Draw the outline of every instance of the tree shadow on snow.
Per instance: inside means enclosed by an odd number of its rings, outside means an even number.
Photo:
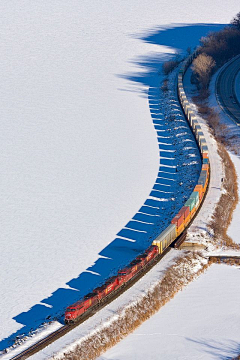
[[[157,178],[149,197],[139,210],[117,235],[117,237],[99,253],[99,257],[94,264],[76,278],[72,279],[66,284],[66,288],[60,288],[54,291],[48,298],[41,300],[40,304],[36,304],[26,312],[22,312],[13,318],[17,323],[23,325],[21,329],[0,342],[0,351],[11,345],[16,338],[35,329],[45,322],[56,318],[62,322],[64,309],[103,282],[106,278],[117,273],[118,269],[127,264],[150,245],[153,239],[169,224],[169,220],[178,212],[194,187],[199,171],[199,163],[195,168],[191,167],[191,162],[186,159],[188,169],[192,170],[191,178],[183,191],[179,191],[179,199],[174,198],[176,191],[179,187],[179,178],[184,164],[179,164],[179,158],[186,145],[189,153],[200,161],[199,152],[195,147],[190,145],[194,143],[192,134],[184,118],[176,98],[172,98],[175,108],[174,112],[175,124],[179,129],[177,135],[169,130],[172,124],[167,124],[163,115],[160,110],[159,88],[162,63],[174,55],[170,53],[156,53],[136,59],[132,62],[138,65],[143,71],[120,76],[128,81],[124,91],[138,91],[141,96],[148,97],[149,107],[153,124],[156,130],[159,147],[160,163]],[[195,25],[179,25],[162,29],[155,29],[139,37],[141,41],[157,45],[163,45],[169,49],[183,53],[189,45],[193,47],[198,43],[199,38],[206,35],[210,31],[219,30],[224,25],[208,24],[197,24]],[[183,149],[176,153],[176,141],[182,144]],[[134,87],[127,88],[130,83]],[[63,267],[67,265],[63,260]]]
[[[199,345],[199,350],[201,353],[204,352],[212,356],[211,357],[211,358],[215,358],[219,360],[232,360],[239,355],[240,351],[240,344],[235,341],[227,339],[223,342],[218,341],[211,339],[199,339],[201,340],[187,338],[185,339],[189,341]]]

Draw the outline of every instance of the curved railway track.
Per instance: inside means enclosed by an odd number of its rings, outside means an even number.
[[[131,287],[141,278],[155,265],[169,252],[171,248],[169,246],[162,254],[157,256],[151,263],[149,263],[127,283],[126,282],[123,286],[104,298],[104,301],[96,305],[88,311],[83,314],[80,319],[73,324],[64,325],[59,329],[50,334],[19,354],[15,355],[11,360],[23,360],[34,354],[38,352],[50,344],[66,334],[73,329],[78,326],[92,316],[98,311],[106,306]]]
[[[172,248],[178,248],[186,238],[187,231],[190,226],[199,212],[204,202],[208,190],[209,184],[208,185],[207,190],[201,203],[194,217],[183,232],[163,253],[159,255],[150,263],[149,263],[127,283],[126,283],[108,296],[104,298],[104,301],[96,305],[88,311],[85,312],[78,321],[73,324],[64,325],[59,329],[50,334],[19,354],[15,355],[11,360],[23,360],[33,355],[63,336],[95,314],[98,311],[102,309],[131,287],[141,278],[153,268]]]
[[[168,246],[163,253],[156,256],[151,262],[146,264],[132,279],[125,283],[119,288],[104,298],[101,302],[90,308],[80,317],[80,319],[73,324],[64,325],[59,329],[55,331],[20,353],[12,357],[12,360],[21,360],[25,359],[41,350],[50,344],[69,332],[92,316],[98,311],[103,308],[123,293],[128,289],[142,277],[171,250]],[[171,245],[171,247],[179,247],[184,240],[186,236],[187,230],[198,213],[203,203],[208,190],[209,182],[203,198],[194,216],[188,225],[178,237]],[[186,100],[182,100],[179,96],[179,99],[186,117],[189,121],[189,106],[186,102]],[[184,71],[188,67],[194,57],[192,56],[189,61],[184,64]],[[178,84],[178,90],[179,88],[179,82]],[[210,178],[210,172],[209,174],[209,180]],[[197,140],[196,142],[199,146]]]

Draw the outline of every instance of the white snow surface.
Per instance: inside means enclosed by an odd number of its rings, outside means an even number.
[[[165,306],[155,315],[120,343],[98,358],[98,360],[143,360],[147,359],[152,360],[158,359],[171,360],[175,359],[180,360],[203,360],[230,359],[239,353],[239,335],[240,327],[239,300],[238,302],[239,293],[238,289],[240,284],[239,268],[226,265],[212,265],[206,273],[202,275],[180,292]]]
[[[151,84],[152,79],[159,84],[160,62],[176,50],[185,51],[187,47],[196,45],[200,36],[213,29],[212,23],[228,23],[237,12],[239,3],[235,0],[229,1],[227,9],[205,0],[197,3],[186,1],[140,1],[127,2],[72,0],[65,2],[58,0],[36,2],[28,0],[18,1],[2,0],[0,4],[1,23],[0,98],[1,120],[0,124],[1,202],[0,221],[1,225],[0,332],[0,350],[6,347],[21,328],[26,332],[38,326],[50,312],[61,312],[71,288],[77,287],[75,279],[98,259],[105,258],[98,254],[115,238],[117,234],[143,204],[154,184],[159,165],[158,146],[145,92]],[[88,276],[92,271],[86,271],[86,290]],[[193,24],[191,28],[186,23]]]
[[[209,186],[207,195],[197,217],[189,228],[188,231],[187,239],[192,241],[197,240],[198,242],[207,240],[205,238],[209,238],[209,230],[207,227],[210,221],[214,211],[215,207],[219,200],[222,192],[221,183],[221,178],[223,178],[223,170],[220,156],[218,155],[216,142],[209,130],[207,125],[202,117],[198,115],[197,108],[192,101],[192,96],[196,95],[195,87],[191,84],[190,79],[192,71],[191,72],[191,67],[189,67],[184,77],[184,87],[186,95],[189,101],[197,119],[200,124],[206,140],[208,146],[209,152],[209,158],[211,166],[211,173]]]
[[[98,360],[121,360],[148,359],[152,360],[159,359],[170,360],[175,359],[179,360],[194,359],[198,360],[231,359],[240,353],[239,337],[240,327],[239,305],[238,301],[240,281],[239,272],[240,268],[223,265],[213,265],[206,272],[189,285],[157,313],[121,342],[98,358]],[[208,144],[211,164],[211,180],[208,193],[201,210],[188,231],[189,240],[196,240],[201,241],[200,233],[207,233],[207,223],[210,219],[215,205],[221,194],[221,183],[220,179],[222,175],[221,162],[216,150],[215,140],[211,136],[203,120],[199,118]],[[212,80],[210,87],[211,93],[209,104],[219,112],[222,121],[228,125],[233,133],[238,134],[238,128],[218,106],[215,97],[215,86],[216,74]],[[240,243],[239,236],[240,200],[233,214],[232,222],[229,227],[228,233],[236,243]],[[239,251],[223,249],[214,249],[209,246],[208,255],[216,255],[239,256]],[[184,83],[185,90],[189,100],[193,94],[190,82],[190,71],[187,71]],[[240,158],[230,152],[231,159],[234,163],[238,178],[238,185],[240,185]]]

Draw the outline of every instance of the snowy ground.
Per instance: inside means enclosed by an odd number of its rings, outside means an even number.
[[[228,234],[236,243],[240,243],[240,224],[239,220],[240,212],[240,201],[239,201],[235,210],[234,210],[232,222],[231,223],[228,230]],[[239,200],[240,198],[240,159],[237,155],[231,154],[231,158],[233,162],[238,175],[238,188]]]
[[[188,231],[188,235],[187,240],[194,241],[194,240],[206,242],[206,240],[210,240],[209,233],[207,226],[211,219],[215,207],[221,195],[221,179],[223,176],[223,172],[221,160],[220,156],[218,155],[216,143],[215,139],[212,137],[204,120],[198,115],[196,106],[192,104],[192,108],[200,124],[208,145],[209,151],[209,157],[211,165],[211,174],[208,192],[207,197],[203,204],[198,216],[190,227]],[[190,80],[191,74],[191,68],[189,68],[186,73],[184,79],[184,86],[186,95],[190,103],[192,103],[191,99],[194,94],[195,96],[195,88],[191,84]]]
[[[97,360],[106,360],[161,359],[202,359],[206,360],[223,359],[231,359],[240,353],[239,334],[240,330],[239,319],[239,288],[240,284],[239,267],[230,267],[226,265],[213,265],[207,272],[192,283],[180,293],[155,315],[124,340],[101,356]],[[202,127],[208,142],[212,167],[211,174],[212,178],[208,195],[204,204],[198,216],[193,223],[189,231],[189,239],[201,240],[197,233],[207,233],[206,225],[216,202],[221,193],[221,185],[218,178],[221,174],[221,164],[214,145],[214,141],[209,134],[206,125]],[[239,243],[239,231],[240,201],[233,215],[233,219],[228,232],[235,242]],[[215,76],[212,82],[210,104],[220,112],[221,120],[229,125],[229,119],[217,106],[214,91]],[[240,160],[238,156],[230,154],[235,166],[238,176],[238,183],[240,188]],[[214,255],[225,254],[234,255],[234,251],[219,249],[208,253]],[[188,97],[192,96],[188,73],[185,80],[185,87]],[[236,124],[230,124],[232,132],[236,126],[235,135],[237,131]],[[202,121],[201,126],[205,124]]]
[[[21,2],[3,0],[0,5],[1,21],[1,73],[0,92],[1,122],[0,126],[1,200],[1,247],[0,350],[9,345],[15,336],[37,327],[47,316],[57,314],[72,300],[79,296],[78,291],[85,292],[123,263],[132,257],[146,245],[146,236],[141,240],[141,230],[131,230],[128,234],[138,234],[140,241],[125,236],[116,239],[116,235],[145,202],[154,184],[159,169],[158,146],[146,90],[159,84],[161,61],[176,49],[181,51],[196,44],[200,36],[220,27],[216,22],[227,23],[238,11],[238,1],[230,1],[226,10],[205,0],[197,4],[188,1],[180,3],[174,1],[164,4],[158,1],[126,2],[70,1],[66,4],[59,0],[36,2],[25,0]],[[175,22],[192,23],[192,26],[181,24],[164,27]]]
[[[158,359],[171,360],[175,359],[180,360],[201,360],[230,359],[238,354],[240,350],[239,336],[240,326],[239,304],[237,290],[240,284],[239,272],[240,268],[232,267],[225,265],[213,265],[206,273],[193,282],[181,292],[177,294],[173,300],[165,306],[155,315],[120,343],[101,356],[100,355],[99,360],[143,360],[147,359],[152,360]]]

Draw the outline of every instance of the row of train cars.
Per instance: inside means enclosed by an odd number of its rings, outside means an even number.
[[[160,256],[174,240],[178,238],[193,218],[203,200],[204,196],[206,192],[210,177],[210,166],[208,154],[208,149],[204,135],[186,97],[183,86],[183,77],[194,56],[190,56],[183,64],[178,75],[178,94],[183,110],[198,144],[202,158],[202,169],[197,183],[190,197],[175,217],[171,220],[171,224],[153,241],[151,246],[145,250],[145,252],[139,255],[126,267],[118,271],[117,275],[110,278],[101,286],[96,288],[82,299],[67,307],[65,314],[65,323],[70,324],[76,322],[81,319],[82,315],[87,312],[98,307],[120,288],[124,286],[146,268]]]

